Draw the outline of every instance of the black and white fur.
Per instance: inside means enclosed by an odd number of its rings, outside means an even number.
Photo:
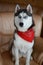
[[[16,33],[15,32],[15,37],[14,42],[12,47],[12,51],[13,59],[13,61],[15,57],[15,65],[19,65],[19,58],[23,56],[24,57],[26,57],[26,65],[30,65],[30,61],[31,55],[33,50],[34,40],[31,42],[27,42],[29,41],[24,40]],[[32,15],[32,8],[30,4],[29,4],[26,9],[21,9],[19,5],[16,5],[15,12],[15,13],[14,17],[15,15],[14,19],[15,21],[14,22],[17,30],[22,31],[20,32],[25,32],[26,31],[34,26],[34,23]]]

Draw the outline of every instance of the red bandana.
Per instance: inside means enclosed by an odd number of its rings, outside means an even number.
[[[31,29],[25,32],[23,32],[17,31],[17,33],[20,37],[29,42],[33,42],[32,41],[34,38],[34,31],[35,30]]]

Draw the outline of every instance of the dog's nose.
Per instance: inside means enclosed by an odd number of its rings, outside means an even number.
[[[23,22],[20,22],[19,24],[22,28],[23,26]]]

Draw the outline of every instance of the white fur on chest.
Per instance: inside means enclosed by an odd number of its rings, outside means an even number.
[[[18,48],[18,51],[19,49],[22,54],[22,52],[25,53],[30,49],[32,48],[34,44],[34,40],[31,42],[29,42],[23,39],[16,33],[15,34],[14,46],[17,48]]]

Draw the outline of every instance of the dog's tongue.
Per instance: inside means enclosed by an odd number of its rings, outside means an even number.
[[[17,34],[23,39],[29,42],[32,42],[34,38],[34,30],[33,29],[29,29],[31,30],[26,30],[28,31],[24,32],[17,31]]]

